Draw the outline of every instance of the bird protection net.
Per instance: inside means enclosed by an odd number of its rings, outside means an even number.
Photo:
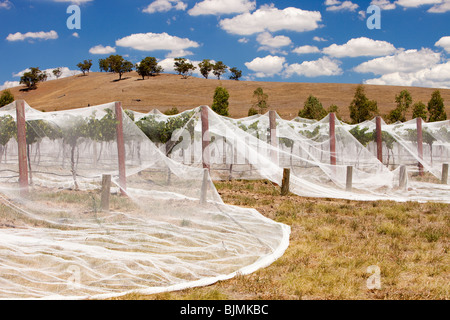
[[[133,113],[125,112],[116,102],[82,109],[53,112],[37,111],[25,103],[23,107],[26,127],[25,145],[20,143],[20,102],[15,102],[0,109],[0,299],[44,299],[107,298],[134,292],[149,294],[206,285],[242,274],[247,274],[269,265],[283,254],[289,243],[290,228],[265,217],[255,210],[225,204],[216,190],[208,170],[200,166],[185,165],[168,157],[136,124]],[[17,163],[25,163],[27,175],[24,188],[23,169]],[[111,177],[111,190],[108,186],[108,177]]]

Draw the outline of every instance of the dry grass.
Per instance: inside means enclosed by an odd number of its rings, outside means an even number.
[[[206,287],[149,296],[133,294],[120,299],[152,299],[225,300],[229,299],[248,300],[261,299],[276,300],[309,299],[450,299],[449,257],[450,205],[430,203],[361,202],[326,199],[309,199],[296,196],[280,197],[279,188],[266,181],[251,182],[236,181],[216,183],[225,202],[235,205],[253,207],[268,217],[291,226],[292,230],[289,248],[282,257],[270,266],[247,276],[241,276]],[[366,269],[374,264],[381,269],[381,289],[367,289],[366,282],[371,275]]]
[[[348,106],[352,100],[357,84],[302,83],[276,82],[263,82],[204,79],[193,77],[182,80],[180,76],[169,74],[163,74],[159,76],[143,80],[134,72],[124,75],[124,80],[116,81],[118,75],[103,73],[91,73],[87,76],[75,76],[46,82],[39,84],[38,89],[28,92],[19,91],[21,87],[10,89],[17,99],[24,99],[33,107],[40,110],[49,111],[70,109],[95,105],[116,101],[122,101],[125,108],[141,112],[146,112],[158,107],[162,112],[176,106],[181,111],[194,108],[203,105],[211,105],[215,88],[220,85],[224,86],[230,93],[230,112],[232,117],[245,117],[253,102],[253,91],[258,87],[262,87],[265,93],[269,95],[270,108],[276,110],[283,118],[290,119],[295,117],[302,108],[307,97],[312,94],[319,98],[327,109],[332,103],[338,106],[344,119],[349,119],[349,113]],[[434,89],[413,87],[379,86],[366,85],[366,93],[369,98],[377,100],[381,116],[386,114],[395,107],[395,97],[403,89],[409,90],[415,102],[419,101],[428,102]],[[439,89],[447,105],[447,113],[450,118],[450,89]]]

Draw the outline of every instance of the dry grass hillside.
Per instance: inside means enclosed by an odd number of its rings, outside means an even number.
[[[311,94],[319,98],[326,109],[332,104],[337,104],[344,119],[349,119],[348,106],[352,100],[357,84],[292,83],[284,82],[263,82],[205,79],[193,77],[184,80],[179,75],[165,74],[152,78],[143,80],[134,72],[124,75],[123,81],[117,81],[117,74],[97,73],[91,73],[87,76],[78,75],[57,80],[49,81],[39,84],[38,89],[29,92],[21,91],[22,87],[10,88],[16,99],[24,99],[34,108],[47,111],[70,109],[95,105],[116,101],[122,101],[125,108],[141,112],[146,112],[156,108],[164,111],[175,106],[181,111],[203,105],[211,105],[215,88],[220,85],[224,86],[230,93],[230,105],[229,109],[232,117],[241,117],[246,116],[253,102],[253,91],[258,87],[262,87],[265,93],[269,95],[270,108],[275,110],[283,117],[289,119],[295,117],[307,98]],[[414,102],[420,101],[427,103],[435,89],[415,87],[375,86],[366,85],[366,94],[371,99],[377,100],[381,116],[387,113],[395,107],[395,96],[402,90],[406,88],[412,95]],[[440,89],[441,94],[445,101],[447,113],[450,119],[450,89]]]

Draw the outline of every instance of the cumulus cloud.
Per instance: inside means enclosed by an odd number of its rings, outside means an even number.
[[[446,37],[442,37],[440,40],[436,42],[435,46],[441,47],[448,53],[450,53],[450,36],[444,36]]]
[[[247,12],[252,11],[256,8],[256,1],[244,0],[205,0],[195,4],[195,6],[187,12],[192,16],[205,15],[235,14],[238,13],[243,13]]]
[[[318,53],[320,52],[319,48],[315,46],[306,45],[304,46],[300,46],[292,50],[292,52],[300,55],[303,54]]]
[[[262,58],[258,57],[254,59],[250,62],[246,62],[245,65],[248,69],[255,72],[254,76],[259,78],[270,77],[280,74],[284,67],[286,59],[283,57],[269,55]]]
[[[322,50],[327,55],[338,58],[347,57],[376,56],[381,56],[391,54],[395,52],[396,48],[391,44],[385,41],[374,40],[364,37],[359,38],[351,39],[346,44],[340,45],[334,44]]]
[[[394,3],[392,3],[388,0],[372,0],[371,5],[375,5],[379,7],[383,10],[391,10],[396,9],[396,4]]]
[[[324,38],[316,36],[312,38],[314,39],[313,40],[317,42],[327,42],[328,40]]]
[[[5,39],[8,41],[23,41],[27,39],[49,40],[58,38],[58,35],[56,31],[52,30],[48,32],[41,31],[39,32],[28,32],[24,34],[18,32],[14,34],[9,34],[7,38]]]
[[[146,13],[167,12],[173,9],[175,10],[179,10],[183,11],[187,9],[187,4],[179,0],[156,0],[150,4],[144,9],[142,11]]]
[[[99,45],[92,47],[89,51],[89,53],[97,55],[111,54],[116,52],[116,50],[114,47],[108,46],[104,47],[103,45]]]
[[[174,57],[168,57],[164,59],[159,61],[158,60],[158,65],[160,65],[164,70],[164,72],[169,73],[175,73],[174,67],[174,63],[175,63]],[[195,66],[196,68],[193,72],[194,75],[199,77],[203,77],[199,69],[199,63],[201,63],[201,61],[196,61],[188,59],[186,59],[187,62],[193,64],[194,68]],[[216,61],[211,59],[210,63],[215,63]],[[212,77],[214,73],[210,72],[210,77]]]
[[[328,76],[332,76],[341,75],[343,72],[340,66],[341,62],[337,60],[331,59],[328,57],[324,57],[314,61],[305,61],[300,64],[297,63],[287,66],[284,73],[285,77],[291,77],[292,75],[296,75],[308,77]]]
[[[6,81],[2,84],[4,85],[0,85],[0,91],[3,90],[15,87],[20,86],[20,82],[18,81]]]
[[[6,0],[4,1],[0,1],[0,10],[3,9],[9,10],[12,6],[12,3],[10,1]]]
[[[433,13],[442,13],[449,12],[450,10],[450,0],[445,0],[440,3],[436,4],[428,10],[428,12]]]
[[[346,1],[330,0],[325,0],[325,5],[327,6],[326,10],[329,11],[355,11],[359,6],[356,4],[350,1]]]
[[[425,48],[419,50],[415,49],[403,51],[400,51],[393,55],[377,58],[363,63],[354,68],[355,71],[359,73],[371,73],[381,75],[397,72],[405,72],[403,73],[415,72],[422,69],[434,66],[441,61],[441,54],[432,51],[431,49]]]
[[[383,75],[379,78],[370,79],[364,81],[365,84],[382,85],[412,86],[413,86],[450,89],[450,61],[442,64],[438,64],[431,67],[421,69],[414,72],[395,72]]]
[[[249,35],[266,31],[273,32],[284,30],[301,32],[314,30],[318,28],[322,18],[320,12],[316,11],[308,11],[292,7],[290,7],[280,10],[271,5],[271,6],[264,5],[257,10],[251,13],[247,12],[239,15],[232,18],[224,19],[219,22],[221,28],[227,32],[232,34],[245,35]]]
[[[116,45],[121,47],[125,47],[132,48],[136,50],[145,51],[151,51],[162,50],[171,51],[184,50],[190,48],[196,48],[200,45],[196,42],[186,38],[181,38],[164,33],[149,33],[145,33],[133,34],[129,36],[123,38],[116,41]]]

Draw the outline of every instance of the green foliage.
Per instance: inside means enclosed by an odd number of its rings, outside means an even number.
[[[90,69],[92,66],[92,60],[84,60],[84,61],[77,64],[77,66],[82,72],[85,76],[87,71],[89,74]]]
[[[30,71],[24,73],[24,74],[20,79],[20,84],[24,84],[27,88],[29,90],[33,90],[37,89],[37,84],[46,80],[47,78],[47,74],[43,71],[42,71],[37,67],[32,67],[31,66]]]
[[[212,110],[218,114],[222,116],[229,116],[229,112],[228,110],[229,104],[228,100],[230,95],[229,95],[228,91],[224,88],[219,86],[215,90],[214,98],[213,99]]]
[[[202,75],[205,79],[208,79],[209,75],[209,74],[213,69],[213,64],[212,64],[210,59],[204,59],[203,61],[199,63],[199,70]]]
[[[258,115],[256,114],[258,114],[258,110],[256,108],[252,107],[251,107],[248,112],[248,116]]]
[[[0,97],[0,107],[2,107],[11,103],[14,102],[14,95],[9,91],[11,90],[4,90]]]
[[[242,71],[238,69],[235,67],[231,68],[230,69],[231,75],[229,77],[230,80],[234,80],[239,81],[239,80],[242,76]]]
[[[305,137],[309,139],[317,140],[320,136],[320,127],[319,125],[314,127],[314,130],[300,130],[299,133]]]
[[[157,121],[155,115],[150,115],[139,120],[136,124],[144,133],[151,141],[157,144],[166,144],[166,155],[170,154],[175,146],[183,140],[175,141],[171,141],[173,133],[178,129],[182,129],[183,128],[189,132],[192,139],[194,135],[194,121],[190,121],[194,115],[194,111],[190,112],[185,112],[177,116],[167,119],[167,121]]]
[[[111,55],[111,56],[105,59],[101,59],[99,60],[99,64],[100,70],[103,70],[109,72],[118,73],[119,75],[119,80],[121,80],[124,73],[131,72],[133,69],[133,64],[130,62],[124,59],[122,56],[118,55]]]
[[[180,113],[178,109],[176,107],[172,107],[174,108],[169,109],[164,112],[165,115],[176,115]]]
[[[228,67],[221,61],[217,61],[213,66],[213,73],[220,81],[220,77],[228,71]]]
[[[310,95],[305,102],[303,110],[299,110],[298,116],[302,118],[320,120],[324,118],[327,114],[327,112],[323,107],[319,100],[315,97],[312,95]]]
[[[410,107],[412,103],[412,99],[411,95],[408,90],[402,90],[399,95],[396,96],[395,100],[397,104],[397,107],[388,114],[387,119],[392,123],[399,122],[397,121],[404,122],[406,121],[406,113]]]
[[[366,96],[364,87],[361,85],[359,85],[356,90],[354,98],[349,107],[350,113],[350,117],[353,123],[355,124],[363,122],[367,120],[371,120],[378,112],[377,102],[373,100],[369,100]]]
[[[144,79],[147,77],[155,76],[163,72],[164,71],[162,67],[158,65],[157,59],[154,57],[146,57],[138,64],[136,64],[136,70],[139,75]]]
[[[61,68],[57,68],[52,71],[52,72],[54,76],[55,76],[58,80],[59,78],[62,74]]]
[[[116,139],[117,131],[117,117],[112,109],[106,109],[106,115],[101,118],[97,120],[95,112],[86,120],[86,127],[80,122],[81,127],[79,132],[81,137],[85,136],[95,141],[102,142],[112,141]]]
[[[188,62],[187,59],[183,58],[175,58],[174,66],[174,70],[180,75],[182,75],[182,79],[186,79],[193,74],[192,73],[196,68],[193,64]]]
[[[331,105],[330,106],[327,111],[329,113],[335,113],[337,119],[341,120],[341,116],[340,114],[339,107],[337,105],[333,104]]]
[[[423,102],[419,101],[413,105],[413,112],[412,119],[421,118],[425,121],[427,120],[427,108],[425,104]]]
[[[268,101],[268,95],[264,93],[262,88],[260,87],[258,87],[253,93],[253,97],[256,98],[256,102],[253,105],[253,107],[258,109],[260,114],[263,114],[269,106]]]
[[[15,137],[16,133],[16,125],[15,121],[13,117],[9,115],[5,115],[0,117],[0,145],[4,147],[9,142],[11,138]]]
[[[430,100],[428,103],[429,121],[430,122],[443,121],[447,119],[447,116],[445,112],[444,102],[443,98],[442,98],[439,90],[435,90],[437,91],[434,91]]]
[[[362,145],[366,147],[370,142],[375,140],[376,136],[376,133],[372,132],[367,132],[369,128],[367,127],[360,128],[359,126],[356,126],[349,131],[361,144]]]

